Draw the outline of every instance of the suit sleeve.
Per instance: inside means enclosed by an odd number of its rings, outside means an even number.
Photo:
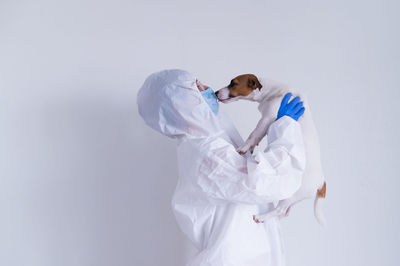
[[[203,143],[200,149],[204,156],[199,166],[199,174],[197,179],[197,183],[208,196],[213,199],[239,203],[256,204],[264,204],[291,197],[300,187],[305,167],[305,153],[301,129],[299,123],[289,117],[285,116],[272,123],[268,131],[268,146],[264,152],[258,152],[252,156],[247,158],[238,154],[233,146],[229,143],[221,139],[210,143]]]

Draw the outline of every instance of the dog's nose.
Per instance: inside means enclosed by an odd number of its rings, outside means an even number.
[[[215,94],[218,98],[218,95],[219,91],[217,91],[216,90]]]

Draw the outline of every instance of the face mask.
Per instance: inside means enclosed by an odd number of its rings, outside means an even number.
[[[211,88],[208,88],[208,89],[201,91],[201,93],[204,99],[207,103],[215,115],[217,115],[218,114],[219,106],[218,100],[214,92]]]

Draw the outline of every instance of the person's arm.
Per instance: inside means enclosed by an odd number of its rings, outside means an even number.
[[[214,199],[240,203],[257,204],[263,204],[290,197],[299,189],[305,167],[305,154],[303,140],[299,123],[287,116],[283,116],[272,124],[268,131],[268,145],[265,152],[257,152],[253,157],[248,159],[238,154],[233,146],[229,143],[221,139],[209,143],[205,142],[200,145],[201,152],[205,155],[203,160],[200,165],[199,174],[197,178],[197,183],[205,193]]]

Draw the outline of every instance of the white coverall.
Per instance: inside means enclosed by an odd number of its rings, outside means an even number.
[[[196,85],[196,78],[186,71],[180,70],[166,70],[149,75],[138,93],[137,102],[140,115],[149,126],[167,136],[177,139],[177,150],[179,177],[172,201],[172,208],[180,228],[198,249],[198,254],[188,262],[187,266],[278,266],[285,265],[284,250],[278,218],[273,218],[263,223],[255,223],[252,218],[253,214],[263,213],[273,208],[277,201],[290,197],[299,189],[305,165],[305,154],[300,125],[290,117],[284,116],[273,123],[268,130],[268,146],[264,152],[259,151],[252,156],[245,157],[237,153],[236,149],[243,141],[231,122],[222,114],[215,115],[204,100]]]

